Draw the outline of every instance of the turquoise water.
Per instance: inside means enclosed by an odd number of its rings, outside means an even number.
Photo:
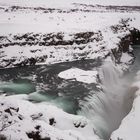
[[[51,104],[53,104],[61,108],[68,113],[77,114],[77,111],[81,109],[80,105],[80,101],[84,101],[86,97],[91,94],[90,91],[94,89],[95,90],[97,90],[96,85],[92,84],[87,84],[75,81],[68,80],[64,80],[58,77],[58,73],[67,69],[74,67],[81,68],[85,70],[89,70],[99,66],[101,65],[101,61],[85,60],[83,61],[77,61],[64,63],[56,64],[49,66],[30,66],[0,70],[0,94],[12,95],[13,94],[28,94],[28,97],[30,101],[35,102],[47,102]]]
[[[35,86],[27,80],[20,80],[16,82],[1,82],[0,85],[0,91],[5,93],[12,94],[27,94],[35,91]]]

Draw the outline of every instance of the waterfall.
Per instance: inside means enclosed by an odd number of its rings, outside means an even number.
[[[79,112],[80,115],[84,115],[85,116],[92,121],[94,129],[99,136],[104,139],[107,140],[112,132],[113,131],[118,128],[121,122],[121,121],[127,114],[130,111],[133,100],[133,96],[129,91],[129,86],[131,82],[130,77],[131,76],[122,76],[121,72],[113,63],[109,62],[105,62],[105,64],[101,67],[99,71],[99,75],[101,82],[101,90],[95,93],[94,90],[92,96],[88,97],[85,102],[81,103],[83,107],[82,108]]]

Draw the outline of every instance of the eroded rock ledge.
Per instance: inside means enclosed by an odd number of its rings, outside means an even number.
[[[103,39],[103,35],[102,37],[101,31],[97,31],[99,32],[81,32],[73,34],[69,34],[68,36],[70,38],[66,38],[67,36],[66,37],[65,33],[59,32],[59,33],[41,34],[30,33],[24,34],[21,35],[21,34],[5,36],[0,36],[0,48],[5,47],[17,45],[22,46],[27,46],[25,45],[34,46],[36,45],[41,46],[51,46],[56,45],[54,46],[65,45],[71,45],[78,44],[76,45],[88,44],[86,43],[97,41],[95,42],[102,41]]]

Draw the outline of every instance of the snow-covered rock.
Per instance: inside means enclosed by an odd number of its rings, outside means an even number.
[[[98,136],[96,136],[96,135],[89,120],[81,116],[77,116],[66,113],[60,109],[54,106],[46,104],[46,103],[35,104],[23,99],[26,99],[26,95],[19,95],[17,96],[11,96],[7,97],[1,96],[0,99],[0,137],[3,136],[7,138],[7,139],[16,140],[22,139],[26,140],[30,139],[45,140],[56,140],[60,139],[69,140],[99,140]]]
[[[97,71],[87,71],[77,68],[73,68],[69,69],[65,71],[59,73],[58,75],[60,78],[67,79],[75,80],[75,78],[77,82],[78,81],[86,83],[95,83],[96,85],[97,80],[96,82],[97,78],[97,73],[98,75]]]

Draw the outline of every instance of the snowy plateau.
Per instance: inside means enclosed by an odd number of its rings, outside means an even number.
[[[140,64],[135,55],[139,52],[133,46],[135,45],[140,47],[140,0],[0,0],[0,74],[0,102],[0,140],[140,140]],[[32,89],[24,88],[23,93],[21,90],[20,83],[15,83],[11,80],[3,82],[2,78],[8,78],[7,72],[11,70],[15,76],[17,73],[15,69],[20,69],[27,67],[24,72],[28,73],[31,67],[39,73],[38,75],[31,70],[33,74],[22,79],[23,82],[26,78],[34,84],[40,77],[38,76],[40,73],[42,79],[46,76],[51,77],[50,85],[42,83],[36,84],[37,93]],[[79,92],[83,93],[85,88],[89,91],[89,95],[78,95],[77,99],[83,99],[78,102],[80,109],[74,113],[66,110],[62,106],[63,102],[69,109],[72,105],[68,99],[65,104],[61,98],[65,99],[64,94],[67,90],[65,87],[64,92],[60,92],[65,86],[69,87],[70,83],[74,87],[77,83]],[[59,100],[50,101],[51,97],[47,98],[44,94],[39,94],[43,88],[50,92],[48,88],[54,83],[53,91],[58,91]],[[20,94],[13,93],[15,88],[19,88]],[[47,73],[55,70],[54,75],[47,75]],[[26,94],[27,89],[31,91],[30,94]],[[138,70],[131,71],[131,67]],[[97,90],[93,92],[93,86]],[[76,95],[72,94],[74,100]],[[68,93],[73,92],[72,88]],[[26,86],[24,83],[21,86]],[[80,90],[81,86],[84,88]]]

